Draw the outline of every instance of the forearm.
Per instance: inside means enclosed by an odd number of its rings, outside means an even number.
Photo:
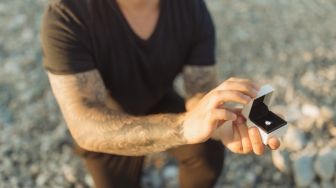
[[[65,118],[69,129],[73,137],[78,144],[85,149],[93,151],[126,155],[142,155],[153,152],[162,151],[166,149],[186,143],[183,133],[183,114],[166,114],[137,117],[125,114],[118,104],[110,95],[106,90],[100,75],[97,70],[71,75],[60,75],[48,74],[53,91]]]
[[[183,131],[182,120],[183,114],[162,114],[146,116],[130,116],[113,110],[106,107],[102,112],[100,108],[95,110],[90,109],[87,114],[81,114],[80,121],[74,117],[67,117],[68,125],[71,131],[71,123],[80,124],[82,128],[80,129],[77,128],[72,131],[74,138],[79,145],[85,149],[98,152],[102,152],[123,155],[144,155],[149,153],[158,152],[187,143],[183,135]]]

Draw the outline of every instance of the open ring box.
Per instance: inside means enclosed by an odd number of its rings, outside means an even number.
[[[270,111],[269,107],[272,101],[272,97],[274,90],[272,86],[268,85],[263,85],[260,89],[256,98],[254,98],[251,102],[244,106],[242,111],[242,115],[246,118],[246,123],[248,127],[258,127],[263,143],[267,146],[268,139],[272,137],[280,138],[283,134],[284,135],[287,129],[287,122],[277,115],[271,111]]]

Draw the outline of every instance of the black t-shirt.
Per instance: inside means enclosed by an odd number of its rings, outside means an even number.
[[[173,80],[182,69],[184,65],[213,65],[215,61],[214,54],[214,25],[203,0],[160,0],[160,13],[156,27],[149,39],[144,41],[135,34],[128,23],[114,0],[52,0],[45,12],[42,24],[42,46],[44,58],[43,66],[50,72],[56,74],[73,74],[95,69],[99,71],[106,87],[112,96],[123,108],[127,113],[136,114],[144,114],[159,101],[172,86]]]

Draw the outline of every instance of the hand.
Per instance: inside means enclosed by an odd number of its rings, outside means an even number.
[[[255,154],[259,155],[263,154],[264,150],[264,145],[260,136],[259,131],[256,127],[248,128],[246,125],[245,120],[240,114],[239,110],[235,110],[238,116],[238,118],[230,124],[224,124],[217,129],[213,134],[212,138],[217,140],[221,140],[223,144],[231,151],[235,153],[244,154],[249,153],[253,151]],[[273,137],[268,140],[268,144],[271,149],[277,149],[280,145],[280,141],[276,138]]]
[[[229,110],[221,108],[225,103],[230,102],[234,102],[239,103],[245,105],[249,103],[252,98],[256,97],[259,87],[250,81],[246,79],[230,78],[208,93],[201,99],[193,109],[187,112],[183,119],[183,127],[184,135],[187,141],[187,143],[192,144],[203,142],[210,138],[212,134],[217,128],[220,122],[229,121],[229,120],[233,121],[237,119],[237,115]]]

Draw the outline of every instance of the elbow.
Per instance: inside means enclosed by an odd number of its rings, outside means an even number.
[[[92,131],[91,134],[88,134],[90,131],[88,127],[85,127],[83,123],[81,122],[68,122],[67,125],[70,133],[73,139],[79,147],[85,150],[92,151],[93,151],[89,140],[90,140],[90,137],[87,135],[92,135]],[[79,126],[80,125],[82,126]]]

